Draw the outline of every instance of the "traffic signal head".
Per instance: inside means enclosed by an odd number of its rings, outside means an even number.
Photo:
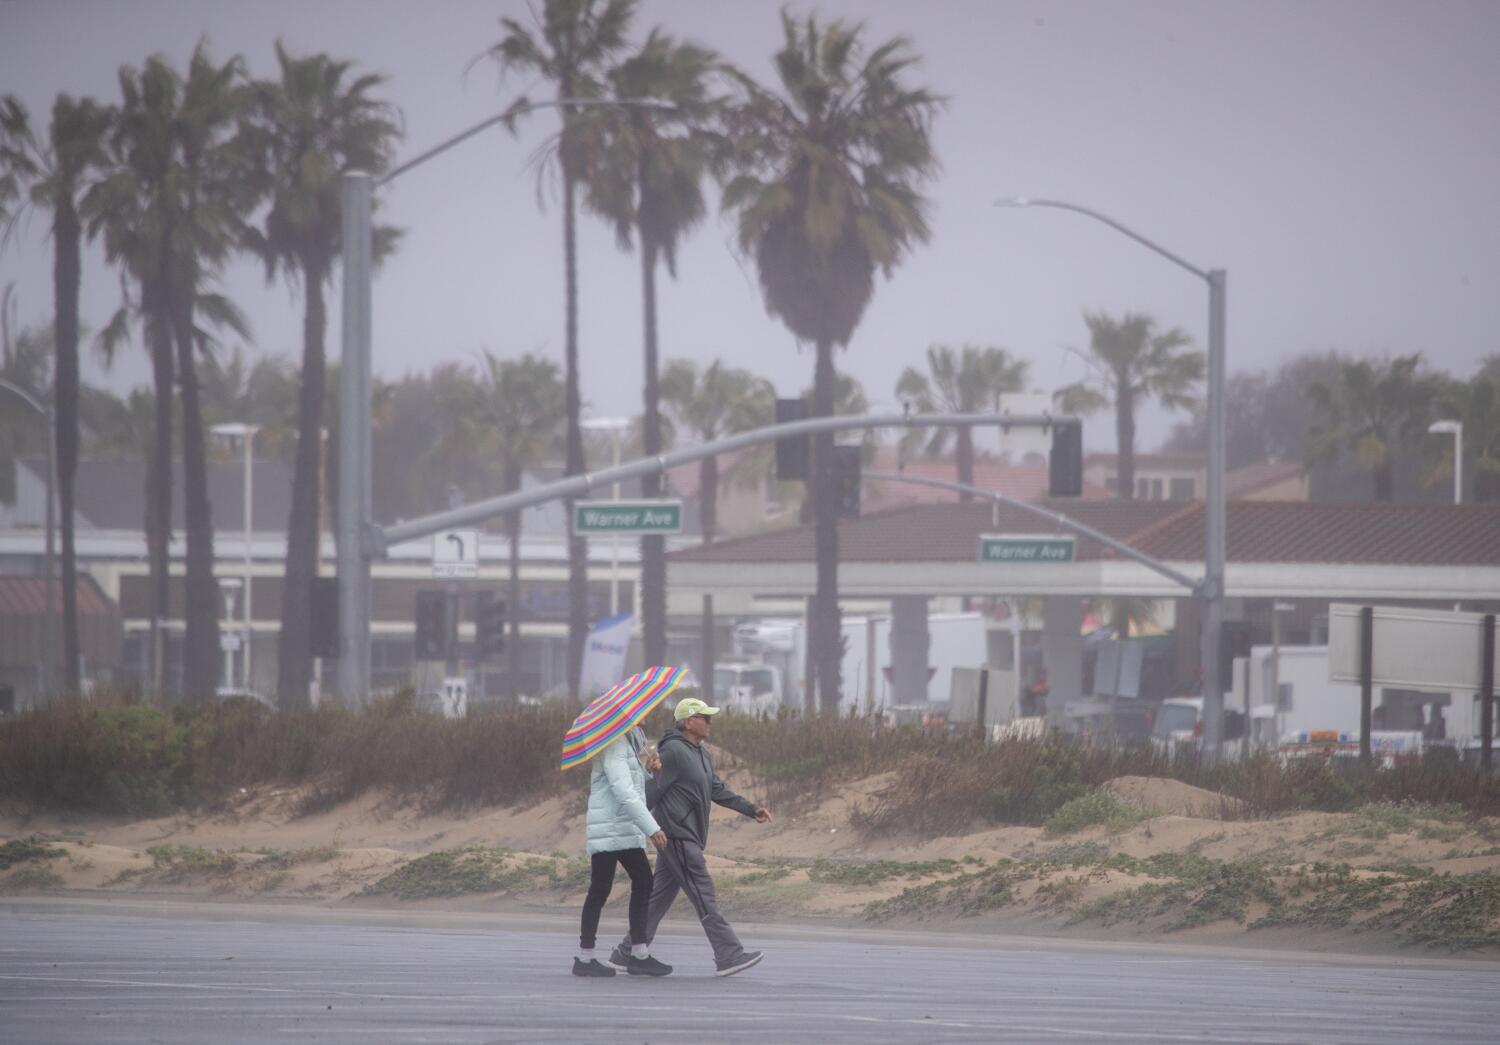
[[[836,514],[841,517],[857,518],[860,514],[860,489],[861,447],[855,446],[835,445],[834,450],[834,481]]]
[[[808,479],[811,437],[807,435],[778,438],[775,450],[776,478],[781,481],[794,480],[804,480]],[[808,406],[805,399],[778,399],[775,405],[775,421],[779,424],[807,419]]]
[[[505,648],[506,602],[494,591],[479,591],[475,598],[475,641],[478,659],[483,660],[499,655]]]
[[[439,590],[421,590],[416,593],[415,620],[415,640],[414,659],[421,661],[444,660],[448,658],[455,623],[449,614],[449,600],[446,592]]]
[[[1053,497],[1076,497],[1082,494],[1083,471],[1082,452],[1081,421],[1068,420],[1054,423],[1052,427],[1052,443],[1049,461],[1049,495]]]

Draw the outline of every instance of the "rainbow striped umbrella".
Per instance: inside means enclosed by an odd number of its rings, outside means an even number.
[[[564,735],[561,766],[564,770],[587,761],[632,728],[652,709],[683,681],[689,670],[685,665],[673,668],[658,665],[615,684],[589,704],[578,716]]]

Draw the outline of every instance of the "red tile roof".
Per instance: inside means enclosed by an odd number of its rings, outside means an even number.
[[[1366,503],[1348,504],[1236,501],[1227,505],[1226,554],[1231,562],[1377,563],[1421,565],[1500,565],[1500,504],[1467,505]],[[841,562],[911,562],[974,561],[981,532],[1032,533],[1066,532],[1048,521],[1015,508],[1001,507],[993,521],[990,503],[911,505],[838,522]],[[1202,502],[1128,501],[1048,501],[1042,504],[1165,561],[1197,561],[1203,559],[1204,521]],[[745,537],[672,553],[673,562],[809,562],[814,558],[811,526]],[[1079,537],[1077,559],[1115,558],[1115,553],[1089,538]]]
[[[1046,464],[1013,464],[981,456],[975,458],[973,486],[1028,502],[1040,501],[1046,498],[1049,484],[1049,470]],[[869,514],[902,504],[955,502],[959,496],[957,492],[891,481],[873,480],[866,482],[862,494],[862,508]],[[952,458],[937,459],[922,457],[908,460],[899,467],[894,451],[884,448],[877,455],[875,469],[900,472],[913,477],[957,481],[957,465]],[[1104,500],[1111,496],[1105,489],[1086,483],[1082,495],[1084,500]]]
[[[0,576],[0,618],[38,616],[46,612],[46,582],[42,577],[24,576]],[[112,605],[94,581],[85,575],[76,577],[76,593],[79,616],[107,615],[112,612]],[[60,613],[62,604],[62,584],[60,578],[53,578],[53,605]]]

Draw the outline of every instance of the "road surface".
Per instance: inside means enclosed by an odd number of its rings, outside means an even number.
[[[732,978],[715,978],[707,944],[691,922],[679,922],[658,939],[655,953],[678,968],[673,977],[584,980],[569,975],[574,926],[557,917],[347,912],[167,903],[124,916],[102,906],[17,902],[0,907],[0,1038],[8,1043],[449,1042],[753,1043],[814,1042],[825,1045],[927,1042],[1244,1042],[1455,1043],[1500,1041],[1500,968],[1492,964],[1315,956],[921,933],[741,926],[747,944],[768,952],[762,965]],[[605,928],[618,932],[621,911],[606,909]]]

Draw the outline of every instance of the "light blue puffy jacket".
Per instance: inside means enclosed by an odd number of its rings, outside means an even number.
[[[645,848],[648,836],[657,832],[660,828],[645,804],[645,771],[638,756],[645,743],[644,736],[638,728],[612,743],[593,759],[590,794],[587,809],[587,853],[591,856],[596,853]]]

